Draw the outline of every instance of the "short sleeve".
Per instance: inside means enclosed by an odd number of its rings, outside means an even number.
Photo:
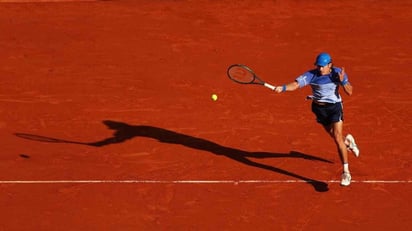
[[[300,88],[305,86],[309,84],[310,84],[311,81],[313,77],[313,74],[309,73],[311,72],[307,72],[303,74],[296,78],[295,80],[299,85]]]

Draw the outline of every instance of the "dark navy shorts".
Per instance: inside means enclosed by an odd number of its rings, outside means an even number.
[[[324,105],[320,105],[314,102],[312,102],[312,111],[316,116],[316,118],[317,122],[323,125],[329,125],[336,122],[343,121],[343,107],[341,102],[337,103],[327,103]]]

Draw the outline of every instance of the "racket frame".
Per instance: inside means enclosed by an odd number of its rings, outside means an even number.
[[[233,81],[237,83],[244,84],[256,84],[264,86],[272,90],[273,90],[277,87],[266,82],[259,78],[253,70],[247,66],[243,64],[233,64],[229,66],[227,70],[227,76]],[[239,81],[234,78],[230,75],[230,70],[235,67],[239,67],[249,72],[253,77],[251,81],[249,82],[245,82]]]

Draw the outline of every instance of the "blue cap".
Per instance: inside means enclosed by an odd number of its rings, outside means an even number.
[[[327,53],[323,53],[325,52],[321,53],[316,57],[315,65],[318,66],[322,66],[322,67],[327,65],[328,64],[332,62],[331,56]]]

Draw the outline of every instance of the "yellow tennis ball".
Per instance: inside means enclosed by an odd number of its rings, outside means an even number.
[[[212,94],[211,97],[211,98],[213,101],[217,101],[218,97],[216,94]]]

